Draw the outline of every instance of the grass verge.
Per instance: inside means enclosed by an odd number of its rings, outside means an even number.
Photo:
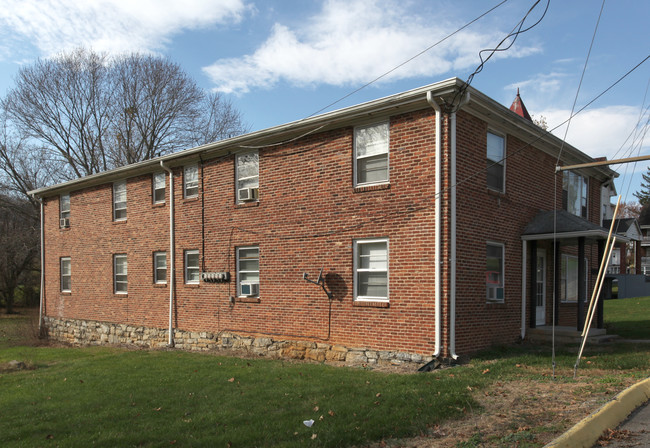
[[[616,334],[626,339],[650,339],[650,296],[648,297],[608,300],[604,302],[604,307],[605,325],[609,333]]]

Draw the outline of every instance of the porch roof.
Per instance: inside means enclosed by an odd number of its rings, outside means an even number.
[[[525,228],[522,234],[522,240],[543,240],[556,239],[561,240],[566,243],[581,237],[591,240],[596,240],[607,239],[609,229],[602,227],[564,210],[540,211]],[[619,242],[629,242],[629,238],[619,234],[615,235]]]

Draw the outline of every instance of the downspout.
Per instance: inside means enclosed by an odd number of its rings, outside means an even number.
[[[162,169],[169,173],[170,197],[170,249],[169,264],[170,268],[169,283],[169,330],[168,347],[174,347],[173,330],[173,309],[175,285],[175,272],[174,268],[175,264],[175,232],[174,209],[174,195],[173,172],[171,169],[164,165],[164,163],[161,159],[160,164]]]
[[[522,271],[522,305],[521,316],[522,320],[521,327],[521,340],[524,340],[526,335],[526,303],[527,299],[526,288],[527,258],[527,241],[523,240],[522,243],[522,262],[523,266]],[[531,279],[532,282],[532,276]]]
[[[456,113],[461,107],[469,102],[470,97],[470,93],[466,92],[464,97],[462,97],[457,108],[450,115],[450,241],[450,281],[449,322],[449,356],[454,360],[458,359],[455,347],[456,295],[457,262],[456,255],[457,227],[456,211],[457,199],[456,161],[457,157],[456,138]]]
[[[41,198],[37,198],[34,194],[31,199],[38,201],[40,205],[40,252],[41,274],[40,284],[39,301],[39,310],[38,333],[39,338],[43,336],[43,318],[44,300],[45,278],[45,269],[44,246],[44,204]]]
[[[434,259],[434,290],[435,312],[435,347],[433,357],[438,358],[441,353],[441,340],[442,336],[441,321],[441,277],[440,273],[441,267],[441,167],[441,108],[433,98],[432,92],[428,90],[426,98],[428,103],[435,110],[435,183],[434,188],[435,192],[434,209],[434,244],[435,248]]]

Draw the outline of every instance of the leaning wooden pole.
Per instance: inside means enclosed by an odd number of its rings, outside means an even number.
[[[603,271],[606,271],[606,267],[604,270],[603,268],[611,253],[608,249],[610,245],[610,241],[614,232],[614,230],[621,199],[621,195],[619,195],[613,216],[605,246],[606,250],[604,251],[599,270],[590,301],[585,322],[589,321],[590,316],[593,311],[593,304],[596,297],[597,297],[596,292],[600,290],[600,285],[604,278]],[[583,337],[588,331],[589,327],[585,327],[583,330],[582,335]]]

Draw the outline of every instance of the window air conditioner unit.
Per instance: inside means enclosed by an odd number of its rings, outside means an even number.
[[[238,200],[241,201],[252,201],[257,199],[258,197],[258,188],[242,188],[238,190]]]
[[[240,287],[241,289],[241,295],[244,296],[250,297],[251,296],[255,296],[259,294],[259,284],[255,283],[242,283]]]
[[[63,228],[67,228],[70,226],[70,222],[69,218],[60,218],[60,227]]]

